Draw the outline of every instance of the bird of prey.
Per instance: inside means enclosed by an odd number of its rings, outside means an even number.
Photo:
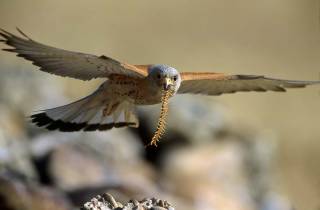
[[[96,78],[106,78],[106,81],[95,91],[92,94],[70,104],[42,111],[31,116],[32,122],[38,126],[47,128],[49,130],[56,130],[68,132],[81,130],[85,131],[106,130],[116,127],[138,127],[139,123],[135,111],[135,106],[140,105],[149,105],[162,103],[158,128],[150,144],[155,145],[160,138],[164,131],[165,122],[165,118],[167,114],[168,99],[176,94],[190,94],[219,95],[227,93],[232,93],[240,91],[257,91],[261,92],[270,91],[275,91],[284,92],[288,88],[301,88],[308,85],[319,84],[320,81],[305,81],[274,79],[263,76],[247,75],[227,75],[222,73],[204,72],[183,72],[179,73],[175,68],[163,64],[147,65],[133,65],[121,62],[106,56],[98,56],[65,50],[49,46],[35,41],[18,29],[17,29],[22,36],[18,36],[1,29],[0,33],[2,41],[13,48],[3,50],[16,53],[19,56],[31,61],[43,71],[56,75],[84,80],[90,80]]]

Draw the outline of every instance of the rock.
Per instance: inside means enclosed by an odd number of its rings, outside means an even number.
[[[290,203],[288,199],[287,199],[282,195],[278,193],[274,192],[270,192],[266,194],[265,195],[262,202],[261,203],[261,210],[291,210],[296,209]]]
[[[125,204],[121,204],[121,203],[116,201],[112,195],[106,193],[101,196],[99,195],[84,204],[81,210],[115,210],[113,209],[122,210],[174,210],[174,209],[166,200],[162,200],[154,198],[147,198],[140,201],[135,200],[131,200]]]
[[[34,132],[35,128],[31,126],[27,117],[35,107],[39,108],[39,102],[44,101],[48,102],[50,97],[50,103],[58,101],[58,98],[65,98],[57,90],[60,86],[56,84],[56,80],[48,80],[46,81],[37,74],[36,75],[24,67],[22,68],[15,66],[3,64],[2,69],[3,67],[4,72],[2,72],[4,76],[0,77],[0,149],[0,165],[6,166],[4,168],[18,172],[31,179],[37,179],[38,175],[32,161],[32,155],[30,149],[30,138],[33,134],[41,132],[40,128]],[[4,169],[0,168],[3,172]]]
[[[112,172],[112,170],[108,170],[99,160],[95,159],[93,155],[87,154],[89,153],[85,151],[81,151],[78,146],[64,145],[54,150],[50,156],[49,165],[49,173],[52,178],[54,185],[63,190],[71,191],[78,188],[82,188],[90,186],[98,186],[104,184],[106,176],[112,179],[116,176]]]
[[[86,187],[104,185],[112,186],[127,182],[138,183],[142,186],[146,186],[148,181],[152,178],[152,170],[145,165],[141,160],[141,154],[142,146],[133,135],[124,129],[117,130],[113,130],[109,132],[91,133],[88,134],[80,133],[78,141],[72,141],[72,143],[64,144],[55,148],[50,155],[49,169],[55,184],[61,189],[70,191]]]
[[[6,175],[0,174],[0,209],[5,210],[5,209],[16,210],[70,210],[72,206],[63,194],[51,188],[47,187],[41,186],[35,183],[29,183],[19,180],[12,175]]]
[[[25,125],[24,116],[20,112],[20,111],[12,107],[0,103],[0,162],[0,166],[5,166],[5,168],[9,168],[22,174],[31,179],[36,179],[37,175],[33,165],[31,161],[31,156],[29,148],[29,144],[26,133],[25,129]],[[0,172],[5,169],[0,167]]]
[[[217,142],[198,146],[181,149],[170,154],[165,161],[165,176],[169,179],[164,185],[168,191],[183,197],[194,201],[193,204],[195,209],[203,209],[236,210],[255,210],[257,205],[252,188],[251,177],[247,171],[246,155],[246,151],[239,141],[229,141]]]
[[[51,151],[47,159],[48,175],[51,181],[51,184],[68,193],[75,204],[79,204],[93,196],[104,192],[111,191],[124,200],[131,198],[143,197],[158,192],[155,183],[155,171],[142,158],[143,147],[134,134],[125,129],[117,129],[107,132],[79,133],[72,136],[75,140],[69,138],[70,141],[58,140],[61,143],[46,146],[46,141],[53,141],[56,139],[43,135],[34,142],[34,151],[44,151],[39,148],[47,148],[44,150]],[[43,155],[41,152],[35,152],[40,159]],[[60,138],[68,138],[65,135]]]
[[[191,147],[185,147],[169,153],[162,164],[164,169],[164,173],[166,178],[163,183],[166,190],[174,194],[193,201],[194,208],[199,209],[239,210],[240,209],[253,210],[262,205],[261,201],[268,192],[266,189],[269,184],[267,171],[271,169],[268,167],[270,160],[270,155],[273,147],[262,139],[268,137],[262,135],[252,136],[242,136],[233,130],[225,133],[224,137],[210,143]]]

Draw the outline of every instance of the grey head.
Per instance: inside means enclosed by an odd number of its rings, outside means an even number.
[[[148,78],[150,78],[154,85],[155,84],[158,88],[162,89],[167,90],[171,89],[177,92],[180,86],[181,81],[181,77],[178,71],[174,68],[164,64],[157,64],[149,67],[149,73]]]

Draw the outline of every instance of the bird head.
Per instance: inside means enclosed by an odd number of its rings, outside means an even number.
[[[153,83],[157,85],[160,89],[167,91],[168,90],[173,90],[175,93],[179,89],[181,81],[181,77],[179,73],[175,68],[162,64],[158,64],[156,65],[152,65],[149,69],[149,76]]]

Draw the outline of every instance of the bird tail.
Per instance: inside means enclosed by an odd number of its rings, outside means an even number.
[[[123,127],[127,126],[132,127],[138,127],[139,123],[134,110],[134,104],[128,101],[121,101],[109,98],[102,94],[99,90],[84,98],[70,104],[46,110],[31,116],[32,122],[40,127],[44,127],[49,130],[57,130],[65,132],[79,131],[81,130],[85,131],[106,130],[116,127]]]

